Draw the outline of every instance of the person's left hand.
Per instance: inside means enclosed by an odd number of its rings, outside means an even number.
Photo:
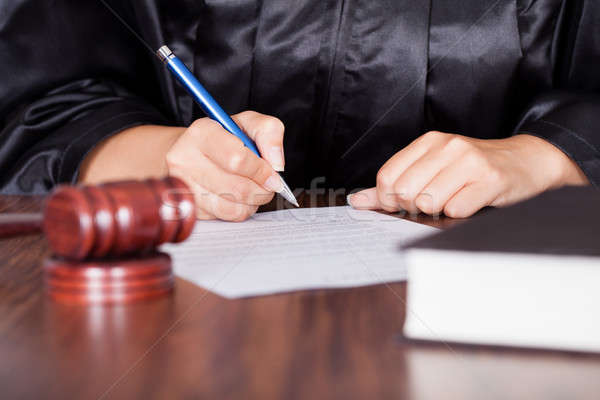
[[[529,135],[519,135],[504,139],[486,140],[438,132],[430,132],[417,139],[386,162],[377,174],[377,186],[349,196],[348,201],[355,209],[382,209],[390,212],[404,210],[414,213],[421,211],[430,214],[444,213],[450,217],[461,218],[470,216],[485,206],[505,206],[533,196],[549,189],[567,185],[588,184],[587,178],[575,163],[559,149],[545,140]]]

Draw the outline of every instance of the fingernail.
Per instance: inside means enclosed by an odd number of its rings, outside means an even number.
[[[346,199],[347,201],[347,205],[351,206],[352,208],[353,206],[351,201],[352,195],[353,194],[348,194]]]
[[[283,184],[281,180],[281,177],[277,174],[272,174],[267,180],[264,185],[267,189],[273,192],[280,193],[283,189]]]
[[[350,195],[348,195],[347,200],[348,204],[355,209],[360,209],[369,208],[369,202],[370,204],[369,198],[367,194],[362,192],[357,192]]]
[[[274,170],[279,171],[279,172],[284,171],[284,163],[285,165],[284,157],[283,148],[278,146],[274,146],[270,149],[269,154],[269,160]]]

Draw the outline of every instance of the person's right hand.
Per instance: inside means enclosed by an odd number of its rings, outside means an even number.
[[[284,125],[279,119],[254,112],[247,111],[231,117],[239,126],[256,144],[263,158],[259,158],[236,137],[228,132],[218,123],[208,118],[198,119],[180,135],[166,154],[166,162],[169,175],[180,177],[194,192],[198,219],[219,219],[231,221],[243,221],[256,212],[258,206],[268,203],[273,197],[274,193],[282,191],[282,185],[278,171],[282,171],[284,167],[283,143]]]

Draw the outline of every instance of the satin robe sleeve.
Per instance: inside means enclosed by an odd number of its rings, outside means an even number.
[[[514,134],[524,133],[543,138],[559,148],[576,162],[594,186],[600,187],[600,17],[600,3],[596,0],[574,0],[566,2],[561,15],[562,24],[557,24],[554,47],[556,58],[555,69],[556,89],[541,92],[531,102],[524,112]]]
[[[151,94],[144,89],[144,69],[154,73],[149,55],[136,51],[140,46],[129,41],[130,37],[97,2],[48,2],[44,0],[5,0],[0,7],[0,52],[3,58],[0,69],[0,194],[44,194],[60,183],[73,183],[77,180],[80,164],[85,157],[99,142],[127,128],[143,124],[169,124],[162,112],[150,103]],[[148,82],[154,82],[150,76]]]

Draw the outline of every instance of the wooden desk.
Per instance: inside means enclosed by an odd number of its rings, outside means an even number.
[[[600,399],[600,357],[559,353],[407,343],[400,338],[404,316],[405,285],[401,283],[354,289],[309,291],[241,300],[226,300],[179,279],[175,294],[171,297],[140,304],[114,307],[80,307],[57,304],[46,298],[43,292],[40,262],[48,251],[40,235],[0,241],[0,398],[5,399],[154,399],[208,398],[225,399],[269,398],[300,399],[352,398],[439,399],[502,399],[511,398]],[[33,211],[40,208],[40,200],[30,198],[0,197],[0,212]],[[420,217],[419,221],[443,225],[449,222]]]

